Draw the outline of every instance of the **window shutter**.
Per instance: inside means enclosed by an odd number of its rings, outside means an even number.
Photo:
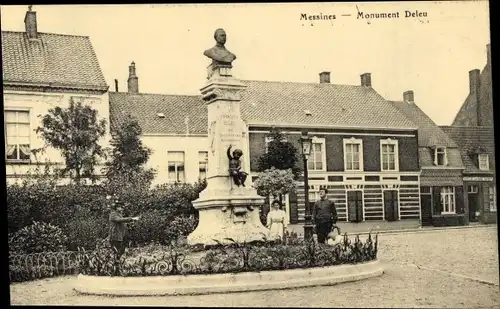
[[[459,214],[463,214],[464,212],[464,203],[463,186],[458,186],[456,187],[455,188],[455,205],[456,213]]]
[[[482,184],[483,198],[483,202],[481,206],[480,204],[480,211],[483,212],[483,210],[488,210],[490,209],[489,204],[490,199],[489,198],[489,185],[487,184]]]
[[[436,165],[437,165],[437,147],[436,149],[435,147],[431,149],[431,153],[433,160],[433,164]]]
[[[448,166],[448,153],[447,148],[445,148],[443,149],[444,153],[444,165],[447,166]]]
[[[290,214],[290,221],[292,224],[298,222],[298,209],[297,194],[294,192],[290,193],[289,194]]]
[[[433,212],[433,214],[438,215],[440,215],[442,211],[441,196],[441,188],[439,187],[432,187],[434,207]]]

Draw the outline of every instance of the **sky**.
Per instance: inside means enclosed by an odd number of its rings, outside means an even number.
[[[360,74],[371,72],[373,88],[387,100],[402,100],[403,91],[414,90],[416,104],[439,125],[450,125],[469,92],[468,71],[483,68],[486,62],[486,45],[490,42],[488,1],[405,2],[354,3],[216,4],[72,5],[34,5],[33,10],[37,12],[38,31],[43,32],[89,36],[110,89],[115,92],[114,79],[119,80],[119,91],[127,91],[128,65],[134,60],[139,78],[139,91],[145,93],[180,94],[196,95],[206,82],[206,68],[211,61],[203,55],[203,51],[214,46],[213,32],[216,28],[225,28],[227,35],[226,48],[238,57],[233,63],[233,75],[238,79],[319,83],[319,72],[331,71],[331,83],[360,85]],[[1,29],[11,31],[24,31],[24,18],[27,6],[1,6]],[[357,19],[358,13],[399,13],[401,18],[381,19]],[[335,20],[301,20],[301,14],[320,15],[335,15]],[[428,16],[404,18],[406,10]]]

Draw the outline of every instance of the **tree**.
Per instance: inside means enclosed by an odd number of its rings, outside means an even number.
[[[98,112],[90,106],[85,105],[81,102],[76,102],[71,98],[69,102],[69,108],[56,107],[49,110],[47,114],[42,117],[42,125],[36,129],[36,132],[41,134],[47,145],[59,150],[63,157],[65,162],[65,167],[59,171],[64,176],[69,175],[71,179],[78,183],[84,178],[89,178],[95,181],[95,167],[101,157],[105,157],[104,149],[98,142],[100,138],[104,136],[106,131],[106,119],[98,119]]]
[[[261,155],[258,159],[258,171],[262,172],[273,167],[280,170],[286,170],[291,169],[295,180],[301,173],[302,169],[298,163],[298,151],[294,144],[287,140],[283,134],[276,128],[272,128],[270,132],[266,137],[271,139],[267,145],[267,152]]]
[[[149,159],[152,152],[151,149],[143,145],[141,138],[142,130],[137,120],[129,115],[112,133],[111,147],[109,155],[109,159],[105,164],[104,172],[108,181],[108,189],[114,193],[121,191],[122,194],[133,192],[140,187],[141,191],[149,188],[155,173],[154,169],[144,167]]]
[[[257,191],[258,194],[267,198],[272,196],[273,200],[278,199],[282,201],[284,195],[294,192],[296,192],[297,186],[291,169],[282,170],[271,167],[271,168],[260,173],[259,172],[258,178],[254,181],[253,186]],[[269,210],[269,204],[264,204],[260,211],[260,219],[262,224],[266,224],[266,217]]]
[[[276,199],[281,195],[283,195],[295,192],[297,188],[293,173],[292,173],[291,169],[283,170],[277,169],[273,167],[258,174],[258,178],[254,181],[253,186],[257,191],[259,195],[267,197],[272,196]]]
[[[110,160],[106,162],[105,172],[107,177],[112,178],[117,175],[126,175],[139,174],[143,172],[148,173],[152,175],[153,171],[152,169],[146,169],[145,165],[148,161],[152,152],[151,149],[143,145],[141,138],[142,130],[137,120],[129,115],[121,125],[111,133],[113,137],[110,143],[112,148],[110,156]]]

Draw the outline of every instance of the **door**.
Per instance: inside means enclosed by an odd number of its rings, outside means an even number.
[[[477,222],[476,212],[478,208],[477,206],[478,200],[478,194],[476,193],[470,193],[468,194],[469,212],[469,221],[472,222]]]
[[[363,221],[363,208],[362,191],[360,190],[357,190],[353,191],[347,191],[348,209],[348,218],[350,222],[359,222]]]
[[[477,185],[468,185],[467,188],[467,193],[468,197],[467,200],[469,204],[469,222],[477,222],[478,218],[476,216],[476,212],[479,208],[479,186]]]
[[[399,219],[398,195],[398,191],[394,190],[385,190],[383,191],[384,195],[384,203],[385,217],[384,219],[388,221],[395,221]]]
[[[428,226],[432,225],[432,195],[430,194],[421,194],[421,214],[422,226]]]

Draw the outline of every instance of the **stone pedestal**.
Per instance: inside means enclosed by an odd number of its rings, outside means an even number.
[[[255,189],[250,187],[248,178],[246,187],[235,185],[229,174],[229,159],[227,155],[227,149],[231,146],[231,155],[233,150],[238,149],[243,150],[242,168],[250,157],[246,145],[247,134],[245,124],[241,118],[240,107],[241,93],[246,86],[231,76],[231,67],[208,67],[209,74],[207,85],[201,89],[202,97],[207,104],[208,112],[209,153],[208,158],[207,185],[206,189],[200,193],[200,197],[192,203],[199,212],[199,223],[196,229],[186,238],[190,245],[199,244],[210,245],[217,244],[216,240],[222,243],[231,243],[225,238],[231,238],[238,242],[262,240],[268,230],[261,224],[259,216],[259,208],[264,202],[264,198],[258,195]]]

